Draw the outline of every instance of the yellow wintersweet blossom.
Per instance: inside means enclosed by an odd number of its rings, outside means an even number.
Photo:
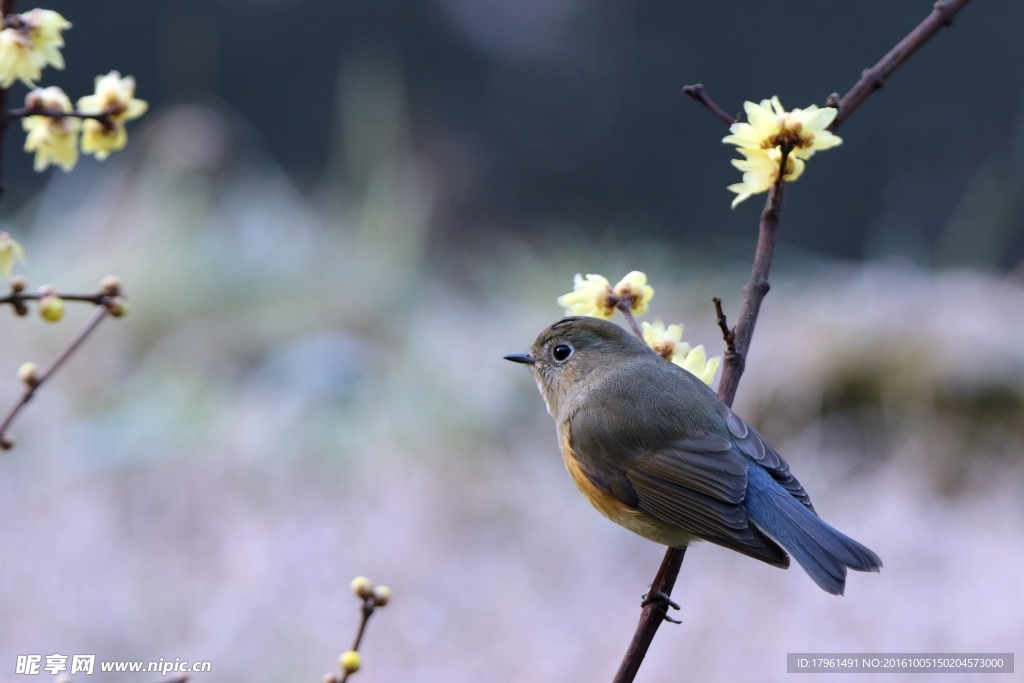
[[[707,360],[705,351],[703,345],[699,345],[689,351],[684,358],[674,358],[673,362],[677,365],[690,372],[706,384],[711,385],[717,370],[721,362],[721,357],[717,356]]]
[[[72,25],[57,12],[50,10],[35,9],[23,14],[12,16],[13,23],[21,25],[7,27],[0,31],[0,87],[7,88],[19,79],[31,87],[41,76],[42,67],[50,65],[63,70],[64,62],[60,49],[64,44],[61,32]]]
[[[614,294],[621,300],[629,300],[632,312],[641,316],[647,312],[648,305],[654,294],[654,289],[647,282],[647,275],[640,271],[631,271],[613,288]]]
[[[28,30],[28,37],[37,51],[43,63],[61,70],[65,68],[64,60],[60,50],[65,44],[61,33],[73,25],[56,11],[41,9],[37,8],[21,14],[21,18]]]
[[[12,267],[15,262],[25,263],[25,252],[22,246],[12,238],[10,234],[0,230],[0,271],[5,277],[9,277],[11,272]]]
[[[617,305],[622,301],[628,301],[632,312],[641,315],[646,313],[649,302],[654,294],[654,290],[647,282],[647,275],[640,271],[631,271],[613,287],[605,277],[597,274],[588,274],[585,279],[580,273],[574,277],[574,291],[558,297],[557,303],[566,309],[566,315],[588,316],[609,319],[613,316]]]
[[[763,100],[758,104],[748,101],[743,104],[747,115],[747,122],[734,123],[730,128],[731,134],[723,139],[724,143],[743,148],[767,150],[789,144],[792,150],[790,154],[803,159],[810,158],[816,151],[828,149],[841,144],[842,139],[827,130],[839,112],[833,107],[822,108],[812,105],[805,109],[784,110],[777,96],[769,100]]]
[[[682,340],[684,326],[680,324],[673,324],[666,327],[663,321],[657,319],[653,325],[645,321],[641,323],[643,339],[656,353],[667,360],[672,361],[677,357],[684,358],[690,352],[690,345]]]
[[[106,75],[96,77],[95,94],[79,98],[78,109],[83,112],[92,113],[106,113],[109,118],[109,125],[93,119],[83,121],[82,153],[93,154],[100,160],[107,158],[111,152],[124,148],[127,142],[127,133],[124,122],[138,118],[148,109],[148,102],[134,98],[136,84],[134,78],[130,76],[122,78],[119,72],[112,71]]]
[[[28,152],[35,152],[34,168],[37,172],[45,169],[51,164],[57,164],[66,172],[72,170],[78,159],[78,140],[82,121],[73,117],[54,117],[38,115],[25,117],[22,121],[22,126],[27,133],[24,149]],[[72,107],[71,102],[63,90],[55,86],[42,89],[35,89],[26,96],[26,107],[52,109],[63,111],[71,111]]]
[[[735,159],[731,161],[732,165],[744,172],[742,182],[727,186],[729,190],[738,194],[731,204],[733,209],[741,202],[753,195],[767,191],[777,180],[782,152],[778,149],[761,150],[757,149],[742,148],[738,151],[744,155],[745,159]],[[791,154],[787,156],[784,180],[789,181],[795,180],[804,172],[805,162],[800,158]]]
[[[566,308],[566,315],[588,316],[609,319],[614,315],[616,299],[608,280],[601,275],[589,274],[585,278],[580,274],[576,274],[574,278],[574,290],[557,298],[557,304]]]
[[[816,151],[828,149],[841,144],[842,139],[827,130],[838,113],[834,107],[818,108],[815,104],[803,109],[784,110],[777,96],[756,104],[749,101],[744,103],[748,121],[735,123],[730,128],[731,134],[722,139],[724,143],[736,145],[745,158],[731,163],[744,172],[743,182],[728,187],[738,195],[732,202],[733,208],[751,195],[767,191],[777,181],[783,145],[789,148],[783,180],[793,181],[803,173],[805,160],[810,158]]]

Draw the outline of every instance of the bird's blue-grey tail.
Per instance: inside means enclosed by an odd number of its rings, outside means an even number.
[[[744,503],[750,518],[758,528],[789,552],[820,588],[832,594],[841,595],[844,591],[847,568],[859,571],[878,572],[883,563],[874,552],[830,526],[788,492],[761,466],[752,462],[748,468],[748,488]]]

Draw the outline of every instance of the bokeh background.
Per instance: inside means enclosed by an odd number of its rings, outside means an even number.
[[[35,680],[13,675],[17,654],[96,654],[99,660],[210,660],[214,671],[194,681],[318,681],[350,643],[358,617],[347,583],[358,573],[393,587],[396,598],[370,624],[359,681],[597,681],[610,679],[636,623],[639,602],[663,551],[602,519],[575,491],[559,460],[554,430],[527,372],[503,361],[562,313],[553,300],[571,287],[573,273],[646,271],[657,291],[650,315],[686,323],[686,340],[721,352],[710,297],[720,296],[735,315],[754,243],[760,198],[731,211],[725,186],[737,180],[721,123],[679,93],[684,84],[701,81],[728,110],[777,93],[792,108],[842,92],[930,10],[930,2],[585,3],[578,0],[94,2],[46,4],[69,18],[66,71],[43,74],[76,98],[112,67],[135,76],[151,113],[130,127],[130,148],[102,163],[84,159],[72,173],[34,174],[16,128],[5,140],[0,226],[26,244],[30,282],[91,291],[106,273],[121,274],[133,304],[128,318],[106,323],[14,424],[18,447],[0,457],[0,681]],[[785,679],[786,652],[1020,652],[1024,627],[1024,266],[1024,6],[1012,0],[978,0],[912,59],[843,128],[844,145],[816,158],[788,193],[778,257],[736,408],[786,455],[825,518],[884,557],[882,575],[852,575],[844,599],[823,594],[797,567],[785,573],[707,544],[690,549],[676,590],[682,625],[661,630],[637,681],[764,681]],[[89,312],[72,306],[63,323],[5,320],[0,351],[0,396],[16,399],[18,365],[50,358]],[[98,673],[81,679],[149,682],[158,676]]]

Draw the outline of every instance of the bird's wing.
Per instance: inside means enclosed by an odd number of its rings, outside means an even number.
[[[733,412],[729,411],[726,422],[729,430],[735,440],[736,445],[741,452],[752,459],[770,473],[774,480],[782,486],[795,498],[814,513],[814,509],[809,496],[800,483],[790,471],[788,463],[755,431]]]
[[[742,502],[746,492],[748,463],[727,438],[712,435],[672,441],[659,446],[647,445],[624,446],[621,439],[609,438],[610,434],[622,434],[617,431],[609,431],[608,414],[597,411],[580,411],[573,416],[570,428],[569,442],[581,468],[593,484],[623,503],[647,516],[701,538],[777,566],[787,567],[790,559],[779,546],[751,524]]]

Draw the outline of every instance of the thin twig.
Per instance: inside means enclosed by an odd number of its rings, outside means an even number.
[[[359,628],[353,645],[351,651],[358,651],[368,620],[375,610],[374,600],[370,599],[365,601],[361,609],[362,616]],[[340,683],[346,683],[351,674],[348,672],[343,672],[342,678],[340,679]]]
[[[725,354],[727,358],[731,355],[735,355],[736,351],[735,342],[735,328],[729,328],[727,319],[722,307],[722,300],[718,297],[712,297],[716,312],[717,323],[722,333],[724,342],[726,343],[726,350]]]
[[[744,300],[736,327],[732,330],[735,352],[731,357],[727,354],[718,394],[731,407],[741,377],[761,302],[769,289],[768,278],[777,238],[783,194],[785,167],[788,151],[783,149],[779,176],[770,191],[760,220],[758,240],[750,279],[744,290]],[[948,25],[954,16],[969,0],[939,0],[932,13],[903,39],[874,67],[866,71],[858,82],[838,103],[839,113],[832,127],[836,129],[901,64],[943,26]],[[664,617],[645,605],[636,630],[613,683],[631,683]],[[669,577],[666,568],[682,564],[683,551],[669,547],[655,581],[664,596],[670,596],[678,570]],[[700,87],[701,98],[687,91],[728,124],[732,121],[708,105],[710,100]],[[725,324],[719,307],[720,323]]]
[[[951,24],[955,15],[971,0],[939,0],[930,15],[925,19],[883,57],[876,65],[864,71],[856,84],[839,100],[837,117],[830,128],[835,130],[875,91],[884,86],[887,78],[939,30]]]
[[[638,338],[643,339],[643,334],[634,317],[631,310],[631,301],[628,299],[623,299],[616,302],[616,307],[626,318],[632,330]]]
[[[682,92],[704,105],[710,111],[727,125],[730,125],[737,122],[739,118],[729,114],[708,95],[703,85],[698,83],[698,84],[684,86]]]
[[[110,298],[108,294],[101,292],[93,294],[64,294],[57,292],[45,293],[31,292],[13,292],[6,296],[0,297],[0,305],[7,304],[15,305],[19,302],[38,300],[48,296],[56,296],[65,301],[73,301],[91,303],[98,305],[104,303],[104,300]]]
[[[59,353],[51,360],[50,364],[29,383],[27,381],[25,390],[19,400],[14,404],[0,424],[0,448],[7,450],[13,445],[13,439],[6,431],[22,408],[30,401],[40,386],[54,374],[95,330],[102,321],[110,312],[105,300],[103,305],[99,305],[85,324]]]
[[[98,121],[108,128],[114,126],[111,117],[114,112],[88,112],[76,110],[65,111],[58,108],[35,106],[9,110],[5,113],[10,121],[32,116],[44,116],[57,119],[61,119],[69,117],[84,119],[93,119]]]

